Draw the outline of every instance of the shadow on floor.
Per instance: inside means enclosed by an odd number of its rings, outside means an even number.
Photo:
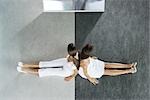
[[[89,33],[90,35],[90,33],[94,27],[97,22],[97,21],[101,16],[103,13],[94,12],[92,13],[87,13],[83,12],[85,13],[75,13],[75,21],[76,21],[75,25],[75,29],[76,35],[75,33],[76,37],[75,35],[76,39],[77,42],[78,40],[77,47],[78,48],[83,48],[81,47],[85,44],[83,44],[85,40],[88,35]]]

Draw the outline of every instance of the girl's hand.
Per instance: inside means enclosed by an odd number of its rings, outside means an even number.
[[[94,85],[96,85],[100,82],[95,78],[89,78],[89,81]]]
[[[93,56],[92,57],[93,59],[97,59],[97,57]]]
[[[69,77],[65,77],[64,79],[65,81],[69,81],[74,77],[70,76],[67,76]]]

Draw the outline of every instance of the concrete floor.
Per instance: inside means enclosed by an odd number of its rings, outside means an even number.
[[[17,0],[1,0],[0,3],[0,61],[0,99],[3,100],[47,100],[47,99],[54,100],[74,100],[75,91],[75,85],[74,80],[67,82],[64,81],[63,78],[57,77],[53,77],[39,78],[35,76],[22,74],[16,71],[16,66],[18,61],[22,61],[26,63],[37,63],[41,60],[50,60],[61,57],[64,57],[66,53],[67,44],[74,41],[75,36],[74,29],[75,25],[74,20],[74,13],[42,13],[42,1],[38,0],[21,0],[23,1]]]
[[[137,61],[138,63],[138,72],[135,74],[124,75],[113,77],[105,76],[98,80],[101,82],[96,86],[94,86],[86,80],[79,77],[76,78],[76,86],[75,90],[76,96],[76,100],[150,100],[149,82],[150,74],[149,70],[150,66],[149,59],[150,52],[149,51],[149,15],[148,8],[149,0],[106,0],[106,8],[104,13],[76,13],[76,44],[80,49],[85,43],[90,43],[94,45],[94,49],[92,53],[97,56],[104,61],[115,62],[129,63]]]

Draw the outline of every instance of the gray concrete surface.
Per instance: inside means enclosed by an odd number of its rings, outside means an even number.
[[[97,56],[104,61],[115,62],[129,63],[137,61],[138,63],[138,72],[135,74],[124,75],[113,77],[105,76],[98,80],[101,82],[96,86],[94,86],[86,80],[85,80],[80,77],[76,77],[76,89],[75,87],[76,95],[76,100],[150,100],[149,82],[150,74],[149,70],[150,66],[149,59],[150,54],[149,51],[149,7],[149,0],[106,0],[106,7],[105,12],[100,15],[99,13],[76,13],[76,44],[80,49],[84,44],[88,43],[92,43],[94,45],[94,49],[92,53]]]
[[[22,1],[16,0],[0,0],[0,100],[49,100],[74,100],[74,80],[67,82],[64,81],[63,78],[57,77],[53,77],[39,78],[35,76],[22,74],[16,71],[16,65],[18,61],[22,61],[26,63],[37,63],[41,60],[50,60],[61,57],[64,57],[66,53],[66,47],[69,42],[74,42],[74,14],[72,13],[42,13],[42,0],[20,0]]]

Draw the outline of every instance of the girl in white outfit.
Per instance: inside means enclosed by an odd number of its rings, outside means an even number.
[[[39,77],[52,76],[56,76],[65,77],[65,80],[68,81],[70,80],[77,75],[77,71],[78,73],[76,66],[80,65],[79,64],[79,62],[77,58],[75,58],[75,57],[77,53],[76,47],[72,43],[68,45],[68,56],[66,58],[62,58],[50,61],[40,61],[38,65],[24,64],[21,62],[18,63],[17,71],[18,70],[20,72],[31,74],[38,75]]]
[[[115,63],[111,63],[105,62],[100,60],[95,57],[90,56],[90,52],[92,51],[93,47],[92,45],[88,44],[82,49],[80,56],[80,67],[78,68],[79,70],[78,72],[81,77],[87,79],[92,83],[95,85],[98,84],[98,80],[95,78],[100,78],[104,75],[114,76],[124,74],[132,73],[136,73],[137,71],[136,67],[137,63],[127,64]],[[122,70],[118,70],[118,68],[120,69]],[[117,71],[116,69],[117,67]]]

